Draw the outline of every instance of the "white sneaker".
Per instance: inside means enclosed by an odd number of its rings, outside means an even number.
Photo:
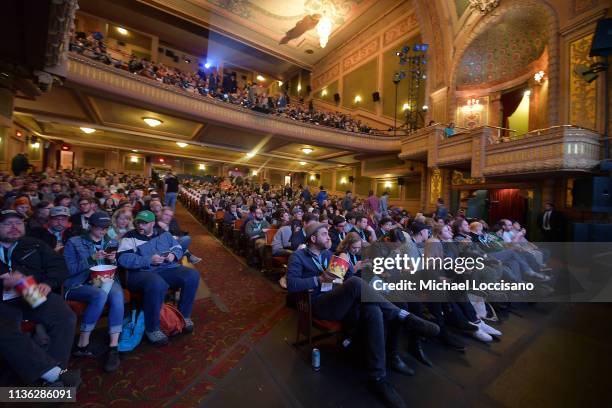
[[[488,325],[482,320],[478,323],[478,325],[480,330],[481,330],[490,335],[495,336],[501,336],[502,332]]]
[[[477,330],[479,331],[473,332],[471,333],[472,337],[473,337],[478,340],[487,343],[492,342],[493,340],[492,336],[488,334],[481,329]]]

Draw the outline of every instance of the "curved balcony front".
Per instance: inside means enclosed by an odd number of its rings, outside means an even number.
[[[132,74],[123,70],[88,59],[77,54],[69,53],[67,81],[78,85],[101,90],[121,97],[128,98],[200,119],[207,123],[211,122],[230,127],[237,127],[280,136],[293,141],[340,148],[354,151],[378,153],[400,152],[400,137],[372,135],[349,132],[328,127],[315,125],[253,111],[243,107],[196,94],[192,94],[174,86],[164,84],[154,80]]]

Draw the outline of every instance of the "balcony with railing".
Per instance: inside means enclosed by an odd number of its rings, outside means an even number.
[[[240,106],[193,92],[189,92],[175,86],[167,84],[92,60],[76,53],[68,53],[68,63],[67,86],[73,84],[103,91],[121,98],[126,98],[201,119],[202,122],[210,122],[231,127],[237,127],[285,137],[292,140],[367,152],[396,152],[400,150],[400,138],[391,136],[359,133],[299,121],[284,117],[262,113]]]
[[[401,144],[400,158],[426,161],[428,167],[437,167],[470,166],[472,177],[495,176],[540,172],[563,171],[592,171],[602,159],[602,144],[601,135],[594,131],[576,126],[570,125],[555,126],[536,130],[517,136],[513,130],[490,126],[483,126],[460,132],[450,137],[445,137],[443,127],[438,125],[420,129],[403,138]]]

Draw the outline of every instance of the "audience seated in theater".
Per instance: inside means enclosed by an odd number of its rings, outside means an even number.
[[[157,220],[157,227],[164,231],[170,232],[179,243],[183,251],[183,254],[191,264],[198,264],[202,259],[194,255],[189,251],[189,247],[192,241],[191,237],[187,231],[181,230],[177,220],[174,216],[174,211],[171,207],[167,206],[161,208],[157,213],[155,212]]]
[[[192,308],[199,282],[199,275],[196,270],[182,266],[179,261],[183,255],[183,251],[177,240],[168,232],[155,229],[155,216],[151,211],[143,210],[134,218],[135,230],[127,232],[121,240],[117,255],[119,265],[127,269],[129,274],[128,287],[130,291],[141,292],[144,298],[145,332],[150,342],[156,345],[168,345],[168,338],[160,329],[160,311],[168,288],[181,289],[181,294],[178,308],[185,319],[185,332],[193,332],[194,325],[191,319]]]
[[[69,239],[74,236],[82,234],[83,230],[78,227],[73,227],[68,220],[70,212],[68,208],[63,206],[55,206],[49,212],[49,216],[47,224],[40,227],[36,227],[31,230],[29,234],[31,236],[39,239],[44,242],[57,252],[61,252]]]
[[[120,362],[117,346],[122,327],[124,312],[124,305],[123,292],[119,282],[115,279],[107,279],[98,286],[90,280],[90,267],[107,264],[113,265],[116,263],[117,243],[106,234],[111,224],[111,219],[106,212],[96,212],[90,216],[88,221],[91,228],[82,235],[73,237],[68,241],[64,250],[64,257],[69,271],[69,275],[64,284],[66,299],[86,303],[87,306],[81,318],[80,336],[73,355],[77,357],[95,357],[90,348],[90,336],[102,314],[105,304],[109,304],[108,325],[110,341],[105,361],[104,368],[106,372],[114,372],[119,368]]]
[[[68,274],[63,258],[37,239],[25,236],[25,225],[22,215],[13,210],[2,210],[0,214],[0,276],[3,286],[3,295],[0,304],[0,354],[26,385],[39,385],[52,384],[62,386],[79,386],[81,374],[77,371],[67,371],[73,337],[75,332],[76,316],[59,294],[63,283]],[[22,279],[31,275],[36,281],[41,294],[47,297],[45,302],[34,308],[15,292],[14,286]],[[23,319],[32,320],[42,325],[48,336],[48,342],[46,350],[41,349],[31,338],[19,332],[19,325]]]
[[[424,335],[435,336],[440,331],[436,325],[424,320],[389,302],[357,276],[353,276],[354,272],[351,266],[340,285],[332,282],[338,278],[326,271],[332,255],[329,249],[331,244],[326,223],[312,223],[306,229],[306,248],[299,249],[290,257],[287,276],[288,289],[291,293],[312,290],[312,313],[317,318],[327,320],[344,321],[347,325],[356,324],[355,317],[367,328],[363,334],[366,338],[366,358],[370,384],[374,392],[387,404],[397,407],[406,405],[387,378],[387,361],[393,369],[404,374],[413,374],[400,357],[397,343],[403,326]],[[360,301],[363,293],[367,293],[368,301]]]

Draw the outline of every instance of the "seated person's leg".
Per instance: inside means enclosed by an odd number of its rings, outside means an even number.
[[[151,272],[131,272],[128,279],[128,290],[143,293],[144,301],[145,325],[145,329],[147,333],[152,333],[160,331],[160,311],[167,291],[169,286],[163,278],[159,274]]]
[[[49,355],[33,342],[30,336],[21,332],[19,327],[20,321],[12,319],[12,312],[7,308],[0,304],[0,354],[8,364],[8,365],[19,377],[25,385],[34,385],[41,377],[45,376],[47,381],[54,382],[59,376],[61,369],[58,365],[58,361]]]
[[[30,308],[21,299],[17,301],[24,303],[23,311],[23,315],[25,319],[34,321],[42,324],[45,328],[50,339],[47,350],[48,354],[59,362],[61,367],[65,368],[67,367],[75,331],[76,321],[76,316],[61,296],[54,293],[48,293],[46,301],[35,309]]]
[[[110,345],[112,347],[117,346],[120,333],[121,333],[122,329],[124,313],[124,303],[123,290],[120,284],[115,281],[108,295],[109,311],[108,319],[109,327],[109,333],[111,338]]]
[[[86,284],[73,289],[68,290],[66,294],[66,299],[86,303],[87,306],[81,319],[81,332],[78,343],[76,353],[77,356],[94,355],[87,349],[91,332],[94,330],[97,323],[100,318],[107,300],[107,293],[100,288]]]
[[[160,275],[171,288],[180,288],[181,290],[180,299],[178,308],[181,313],[186,319],[190,319],[193,305],[199,284],[200,277],[198,271],[192,268],[181,266],[178,267],[166,269],[160,272]]]
[[[177,239],[179,243],[183,250],[183,251],[187,251],[192,241],[191,237],[189,235],[186,235],[182,236],[177,238]]]

